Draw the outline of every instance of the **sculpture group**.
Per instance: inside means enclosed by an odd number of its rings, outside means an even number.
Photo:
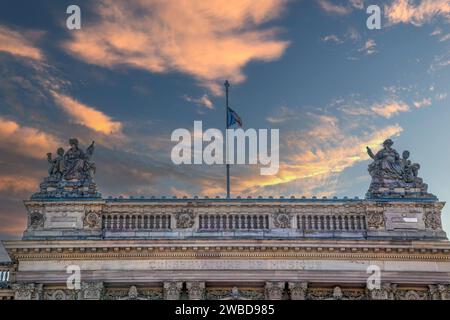
[[[390,139],[386,139],[383,144],[383,148],[375,154],[368,146],[367,149],[368,154],[373,160],[368,169],[372,179],[368,194],[369,198],[377,197],[396,196],[413,196],[417,197],[422,196],[432,196],[426,193],[428,187],[418,175],[420,165],[416,163],[412,163],[409,159],[410,155],[410,151],[404,151],[401,157],[393,147],[394,142]]]
[[[33,195],[33,198],[66,197],[99,197],[94,179],[96,168],[95,164],[92,160],[96,142],[92,142],[90,146],[84,151],[80,148],[78,139],[73,138],[69,140],[69,149],[66,151],[61,147],[57,149],[56,156],[53,157],[52,153],[47,153],[47,160],[50,166],[48,171],[49,175],[40,186],[40,192]]]
[[[70,149],[66,153],[62,147],[58,148],[56,157],[52,159],[52,153],[47,153],[47,159],[50,164],[49,173],[49,178],[56,181],[67,180],[79,180],[81,181],[92,180],[95,173],[95,164],[91,160],[92,154],[93,156],[95,141],[83,152],[79,147],[79,143],[77,139],[73,138],[69,140]]]

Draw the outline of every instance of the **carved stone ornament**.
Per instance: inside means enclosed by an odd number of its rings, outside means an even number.
[[[428,212],[424,215],[424,219],[425,227],[428,229],[439,230],[442,228],[441,217],[439,212]]]
[[[277,212],[272,215],[273,221],[275,228],[285,229],[286,228],[291,228],[291,224],[292,216],[286,209],[279,209]]]
[[[368,228],[371,229],[383,229],[385,226],[385,220],[383,212],[368,212],[367,215],[367,220],[366,218]]]
[[[195,222],[194,218],[196,218],[192,209],[182,209],[181,212],[176,213],[175,217],[176,221],[176,227],[180,229],[186,229],[191,228],[194,226]]]
[[[203,300],[205,295],[205,283],[203,282],[187,282],[186,285],[188,291],[189,299],[190,300]]]
[[[211,289],[207,290],[206,296],[207,300],[264,300],[264,294],[261,290],[257,289],[241,289],[237,287],[233,287],[231,290],[223,289]]]
[[[104,288],[104,286],[102,282],[96,283],[97,282],[92,282],[88,283],[84,282],[81,287],[82,293],[82,298],[85,300],[98,300],[102,299]]]
[[[40,212],[36,211],[34,211],[30,213],[29,218],[30,227],[34,229],[41,228],[45,227],[44,226],[45,219],[45,215]]]
[[[291,300],[306,300],[307,295],[308,283],[306,282],[298,282],[300,283],[295,282],[291,282],[288,284],[290,292]]]
[[[47,153],[47,160],[50,166],[48,171],[48,175],[40,185],[40,191],[32,196],[32,199],[61,198],[101,198],[94,180],[94,176],[96,169],[95,163],[91,159],[94,152],[94,141],[84,152],[79,146],[78,139],[73,138],[69,140],[70,148],[66,151],[62,148],[58,148],[54,158],[51,153]]]
[[[390,139],[383,141],[383,148],[375,154],[368,146],[367,153],[374,161],[369,165],[368,170],[372,178],[371,184],[367,194],[367,198],[437,198],[427,192],[428,187],[418,175],[420,165],[416,163],[412,163],[410,159],[410,151],[404,151],[401,156],[393,147],[394,142]]]
[[[42,284],[28,283],[16,283],[11,286],[14,292],[15,297],[13,298],[16,300],[42,300],[43,286]]]
[[[94,228],[100,228],[101,226],[101,218],[100,213],[92,211],[88,211],[90,212],[86,212],[84,217],[83,222],[85,227]]]
[[[167,300],[179,300],[183,283],[181,282],[164,282],[164,299]]]
[[[380,287],[377,290],[376,288],[371,290],[367,289],[369,298],[372,300],[395,300],[396,285],[395,284],[387,283],[382,283]]]
[[[265,291],[267,301],[268,300],[281,300],[283,297],[283,295],[285,284],[284,282],[266,282]]]

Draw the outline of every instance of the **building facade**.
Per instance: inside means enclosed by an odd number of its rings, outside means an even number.
[[[71,147],[61,159],[48,157],[51,164],[49,175],[41,185],[40,191],[25,202],[29,222],[21,241],[3,241],[11,261],[8,287],[14,299],[85,300],[150,300],[154,299],[271,300],[289,299],[296,300],[322,299],[343,300],[450,300],[450,244],[442,228],[441,215],[444,204],[427,191],[427,186],[418,176],[419,166],[409,160],[409,154],[398,155],[392,147],[392,141],[388,140],[377,154],[367,149],[374,162],[369,166],[372,182],[365,199],[309,198],[182,198],[102,198],[93,179],[94,166],[91,160],[93,145],[83,152],[75,139],[71,139]]]

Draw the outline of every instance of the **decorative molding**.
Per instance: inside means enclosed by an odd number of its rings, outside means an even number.
[[[272,282],[266,282],[265,289],[265,294],[266,300],[282,300],[285,287],[285,282],[274,282],[270,281]]]

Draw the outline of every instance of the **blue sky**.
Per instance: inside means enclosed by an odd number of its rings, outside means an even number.
[[[411,150],[411,160],[421,164],[420,175],[429,186],[429,190],[444,201],[450,199],[449,141],[450,25],[450,0],[333,1],[329,0],[292,1],[268,0],[163,1],[159,0],[111,1],[45,1],[3,0],[0,7],[0,237],[18,237],[25,227],[26,216],[22,201],[34,193],[47,170],[45,155],[60,146],[66,147],[69,137],[78,137],[85,148],[94,139],[97,143],[95,158],[98,169],[96,179],[103,196],[224,195],[224,168],[220,166],[176,166],[170,161],[171,132],[178,128],[192,128],[194,120],[201,120],[206,128],[223,128],[225,120],[223,83],[226,78],[232,82],[231,105],[243,119],[245,128],[276,128],[280,130],[280,172],[276,176],[262,177],[255,166],[236,166],[232,168],[232,186],[234,195],[291,196],[364,196],[370,182],[366,144],[377,150],[384,139],[393,138],[398,151]],[[367,30],[365,8],[374,3],[382,9],[382,30]],[[72,4],[80,5],[82,15],[82,30],[66,29],[66,7]],[[450,230],[449,208],[445,208],[443,220],[446,230]]]

